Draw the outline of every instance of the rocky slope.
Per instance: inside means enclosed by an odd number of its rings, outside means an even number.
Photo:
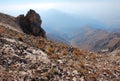
[[[100,54],[89,52],[83,51],[77,48],[72,47],[64,44],[59,43],[55,43],[51,41],[49,41],[42,37],[26,34],[17,29],[17,28],[5,23],[4,24],[0,24],[0,80],[3,81],[13,81],[11,80],[18,81],[119,81],[120,79],[120,51],[115,51],[109,54]]]

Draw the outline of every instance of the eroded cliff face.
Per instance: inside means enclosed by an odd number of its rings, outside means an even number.
[[[16,18],[18,23],[21,27],[22,28],[24,33],[31,34],[36,36],[40,36],[46,38],[46,33],[42,28],[41,26],[42,22],[40,15],[33,10],[30,9],[26,15],[27,16],[21,15],[20,15]]]

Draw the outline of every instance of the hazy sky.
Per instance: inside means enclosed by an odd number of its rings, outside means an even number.
[[[58,10],[69,13],[73,13],[78,15],[82,15],[97,19],[102,19],[107,23],[115,22],[116,23],[120,23],[120,0],[0,0],[0,12],[9,13],[7,14],[15,15],[15,16],[21,13],[23,13],[29,10],[30,9],[34,9],[38,11],[43,10],[55,9]]]

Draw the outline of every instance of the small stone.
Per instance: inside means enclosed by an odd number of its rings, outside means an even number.
[[[73,77],[72,81],[73,79],[73,81],[77,81],[76,77]]]
[[[79,71],[75,70],[74,69],[73,74],[77,75],[79,73],[77,72]]]

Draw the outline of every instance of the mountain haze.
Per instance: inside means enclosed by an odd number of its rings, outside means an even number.
[[[106,24],[101,22],[94,19],[89,18],[75,15],[74,14],[70,14],[55,10],[49,10],[45,12],[48,14],[41,14],[44,22],[43,25],[45,29],[48,33],[48,39],[49,38],[54,41],[57,40],[57,42],[62,42],[64,43],[65,41],[68,42],[67,44],[78,47],[82,49],[87,50],[99,52],[103,52],[103,50],[106,50],[106,52],[110,52],[114,50],[119,48],[120,47],[119,42],[119,32],[116,27],[111,27],[111,28],[107,25]],[[51,35],[55,36],[53,38],[49,37]],[[112,42],[110,41],[115,41],[117,38],[117,41],[116,42]]]
[[[94,19],[86,17],[73,14],[66,13],[56,10],[52,9],[54,10],[43,11],[41,14],[41,18],[42,17],[44,22],[43,25],[45,27],[46,31],[50,32],[48,31],[53,30],[67,32],[69,32],[67,33],[72,32],[72,30],[79,28],[83,26],[87,26],[86,25],[90,26],[94,28],[98,28],[102,29],[100,28],[105,29],[107,26],[105,24],[98,21]]]

